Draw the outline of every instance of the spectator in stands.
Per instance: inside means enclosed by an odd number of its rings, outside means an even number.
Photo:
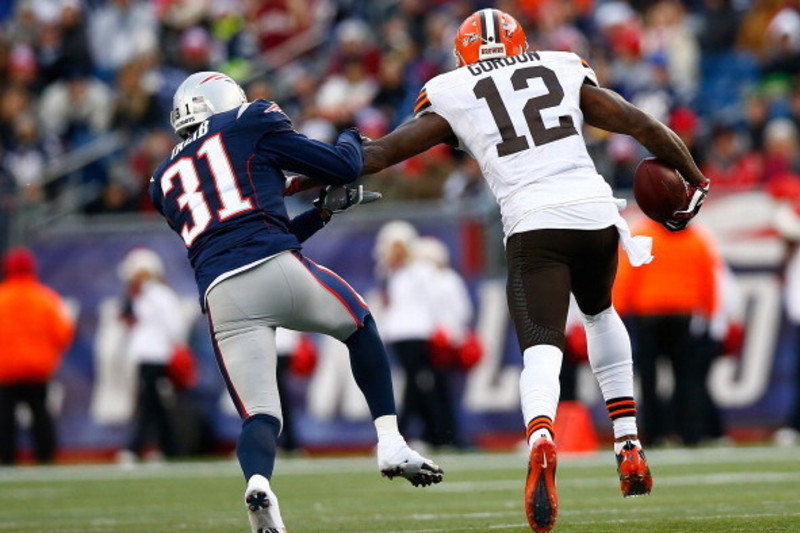
[[[669,85],[684,103],[689,101],[697,88],[698,80],[699,47],[696,36],[691,29],[684,5],[679,0],[661,0],[654,3],[647,11],[645,17],[645,27],[642,37],[643,54],[647,57],[663,57]]]
[[[341,72],[328,77],[319,88],[316,100],[320,115],[331,122],[338,129],[353,125],[355,121],[356,113],[369,106],[378,90],[378,85],[374,78],[370,77],[362,61],[350,58],[342,64]]]
[[[80,146],[108,131],[110,125],[113,106],[113,93],[106,84],[91,76],[85,68],[78,68],[63,79],[47,87],[42,95],[39,107],[39,116],[44,133],[56,136],[66,145],[71,148]]]
[[[404,79],[403,72],[405,65],[404,57],[398,52],[385,54],[380,65],[380,70],[378,78],[378,88],[371,105],[383,114],[390,130],[400,124],[405,117],[401,111],[406,107],[410,108],[414,103],[409,101],[414,92],[410,91]]]
[[[750,190],[763,184],[763,162],[759,154],[748,150],[748,142],[743,134],[727,121],[721,121],[712,126],[707,152],[700,166],[702,173],[715,182],[715,189],[733,191]]]
[[[112,79],[113,73],[134,58],[145,53],[152,53],[158,49],[158,27],[154,9],[154,3],[137,0],[110,0],[91,12],[88,24],[90,48],[95,65],[104,79]]]
[[[60,11],[56,20],[43,26],[36,42],[36,54],[41,70],[39,82],[43,88],[56,82],[77,68],[81,68],[92,64],[84,13],[79,0],[65,0],[60,2]]]
[[[699,19],[699,29],[696,34],[703,54],[717,54],[727,52],[734,48],[739,30],[741,17],[740,12],[733,8],[732,0],[704,0]]]
[[[57,436],[53,419],[46,402],[48,386],[73,338],[74,324],[60,296],[51,289],[38,281],[36,260],[29,248],[17,247],[8,251],[3,258],[4,281],[0,285],[0,336],[3,340],[3,348],[0,352],[0,464],[13,464],[17,459],[17,433],[16,410],[18,405],[28,405],[32,415],[32,434],[36,461],[45,463],[54,461],[57,447]]]
[[[702,408],[709,400],[706,384],[709,355],[699,351],[707,348],[708,325],[717,304],[717,277],[722,259],[709,233],[696,223],[679,232],[670,232],[660,224],[648,218],[643,218],[631,226],[632,234],[652,236],[654,262],[635,269],[626,261],[622,261],[613,294],[614,305],[621,315],[632,319],[632,338],[637,348],[634,357],[635,369],[641,380],[642,395],[643,441],[652,444],[663,444],[675,429],[684,445],[696,445],[708,435],[707,421],[709,417]],[[661,357],[666,357],[672,367],[675,389],[670,403],[659,396],[657,368]]]
[[[250,27],[261,53],[272,52],[283,47],[292,45],[292,40],[299,37],[312,27],[317,2],[305,0],[275,0],[267,2],[248,2],[245,13],[245,20]]]
[[[774,118],[767,123],[764,134],[764,180],[767,182],[784,177],[788,174],[795,174],[800,175],[800,140],[797,127],[789,118]]]
[[[37,91],[41,89],[41,77],[38,75],[40,70],[32,47],[26,44],[18,44],[11,49],[8,60],[8,72],[7,81],[8,85],[19,87],[27,91]]]
[[[789,0],[772,16],[766,29],[766,41],[764,47],[764,68],[765,74],[778,73],[789,75],[795,75],[800,74],[800,6],[795,0]]]
[[[759,152],[763,150],[764,144],[764,134],[770,115],[769,103],[762,90],[751,90],[744,100],[744,116],[745,126],[748,137],[748,145],[751,150]]]
[[[151,73],[156,80],[157,95],[162,112],[171,110],[174,93],[185,78],[195,72],[212,70],[212,55],[214,44],[210,35],[206,29],[198,26],[185,30],[181,36],[178,45],[177,56],[174,60],[164,57],[162,53],[159,57],[161,62],[153,61]],[[152,60],[156,56],[151,56]]]
[[[0,168],[9,174],[13,183],[13,191],[19,193],[17,198],[24,204],[34,204],[44,199],[46,194],[45,171],[48,161],[55,153],[55,146],[49,146],[38,134],[38,128],[34,117],[27,115],[22,115],[15,120],[13,140],[4,155],[0,151]]]
[[[159,126],[168,126],[163,121],[164,111],[160,106],[155,92],[146,83],[147,61],[144,57],[140,57],[133,60],[121,67],[116,73],[116,93],[111,120],[112,128],[137,134]]]
[[[700,131],[701,125],[699,117],[691,108],[680,106],[673,109],[669,114],[667,122],[669,126],[682,140],[689,150],[694,160],[700,165],[706,154],[703,152],[700,140]]]
[[[20,87],[6,87],[0,95],[0,150],[6,149],[12,145],[16,122],[20,117],[34,112],[34,107],[31,93]]]
[[[126,345],[127,355],[137,366],[138,378],[135,416],[132,435],[126,449],[119,452],[118,461],[128,463],[143,456],[151,442],[151,438],[155,436],[157,448],[150,456],[160,460],[161,454],[173,458],[178,452],[175,435],[169,412],[167,394],[171,390],[168,373],[169,362],[176,349],[186,341],[186,325],[180,299],[164,279],[164,266],[159,254],[147,248],[135,248],[128,253],[118,266],[118,274],[125,284],[125,293],[120,317],[128,325],[128,335]]]
[[[374,79],[378,77],[381,66],[381,51],[375,44],[368,25],[365,21],[358,19],[350,19],[340,22],[336,28],[336,43],[329,60],[327,74],[331,75],[344,73],[346,65],[354,61],[360,63],[367,76]]]
[[[66,150],[70,151],[89,144],[103,136],[109,130],[113,103],[113,93],[106,84],[93,77],[81,67],[66,78],[47,87],[43,93],[38,106],[40,124],[43,133],[58,138]],[[54,194],[59,195],[64,187],[71,184],[83,194],[88,194],[101,188],[107,179],[107,167],[99,160],[90,163],[80,171],[79,180],[72,181],[71,177],[65,176],[53,185]]]

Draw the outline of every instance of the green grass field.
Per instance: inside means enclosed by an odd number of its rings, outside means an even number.
[[[800,532],[800,448],[736,447],[689,450],[655,450],[648,452],[655,483],[652,496],[624,499],[620,495],[611,452],[560,458],[558,476],[560,511],[554,533],[620,533],[745,532],[749,533]],[[273,483],[289,533],[343,532],[378,533],[402,532],[447,533],[479,531],[530,532],[523,515],[521,498],[526,459],[522,453],[436,455],[446,472],[446,480],[436,487],[414,488],[403,480],[387,481],[378,475],[373,457],[319,458],[279,458]],[[115,465],[0,468],[0,532],[82,532],[156,533],[182,531],[222,533],[249,532],[242,499],[244,484],[235,461],[211,461],[147,465],[127,470]]]

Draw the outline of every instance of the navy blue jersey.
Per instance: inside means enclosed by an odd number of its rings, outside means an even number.
[[[150,184],[150,195],[157,210],[163,214],[169,225],[184,240],[195,275],[202,305],[207,287],[220,275],[289,249],[300,249],[300,242],[317,229],[314,224],[321,224],[320,218],[303,214],[289,221],[283,197],[285,182],[283,170],[304,174],[329,185],[341,185],[354,181],[360,174],[363,163],[363,153],[358,132],[350,131],[341,132],[335,146],[312,140],[293,130],[291,122],[274,102],[258,100],[230,111],[214,115],[200,125],[190,137],[175,146],[170,156],[156,169]]]

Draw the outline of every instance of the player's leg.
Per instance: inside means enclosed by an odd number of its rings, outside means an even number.
[[[269,321],[281,319],[281,309],[291,307],[291,294],[284,284],[280,268],[272,260],[227,279],[212,288],[207,297],[208,318],[218,365],[232,400],[243,420],[241,432],[237,442],[236,453],[246,481],[245,502],[253,532],[266,531],[286,532],[276,497],[270,486],[277,450],[277,439],[282,425],[281,410],[276,377],[277,352],[275,345],[275,332]]]
[[[555,241],[560,238],[555,230],[537,230],[514,235],[509,238],[506,249],[508,267],[507,296],[510,313],[515,326],[519,345],[523,355],[523,368],[520,381],[521,404],[529,441],[542,436],[552,438],[552,423],[555,417],[560,392],[559,375],[563,355],[564,333],[569,302],[570,283],[568,266]]]
[[[615,445],[623,495],[628,496],[649,493],[652,480],[638,437],[631,344],[627,330],[620,317],[612,305],[611,296],[618,260],[618,233],[614,226],[602,230],[587,232],[587,239],[581,248],[586,254],[575,259],[572,269],[572,290],[585,321],[589,361],[602,393],[613,425]]]
[[[561,250],[564,236],[556,230],[537,230],[510,236],[506,248],[508,270],[507,293],[509,310],[515,325],[519,344],[523,354],[523,367],[520,377],[520,396],[530,453],[524,496],[525,510],[530,527],[538,533],[545,533],[553,527],[558,511],[558,498],[555,483],[557,456],[553,436],[553,426],[560,393],[559,375],[563,357],[564,333],[569,302],[570,280],[567,259]]]
[[[378,461],[381,472],[388,477],[403,476],[413,484],[423,486],[442,481],[443,472],[434,462],[421,456],[408,447],[398,428],[392,381],[388,355],[367,305],[354,289],[335,273],[297,254],[292,254],[293,261],[282,258],[288,283],[293,289],[294,312],[287,326],[297,330],[316,331],[330,335],[344,342],[349,352],[352,373],[357,384],[364,395],[374,421],[378,438]]]

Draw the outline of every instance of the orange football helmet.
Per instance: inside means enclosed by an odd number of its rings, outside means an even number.
[[[486,8],[478,11],[466,18],[459,28],[455,38],[454,54],[458,62],[459,67],[472,64],[476,62],[488,59],[510,57],[523,53],[527,50],[528,45],[524,31],[517,21],[509,14],[497,9]]]

